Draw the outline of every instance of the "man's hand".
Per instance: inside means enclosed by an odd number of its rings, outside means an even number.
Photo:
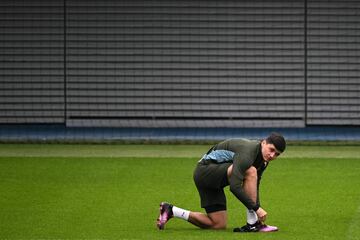
[[[267,212],[263,209],[260,207],[256,212],[257,215],[260,222],[264,223],[266,219],[267,215]]]

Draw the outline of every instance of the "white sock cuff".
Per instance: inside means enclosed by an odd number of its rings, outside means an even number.
[[[251,224],[255,224],[258,220],[258,217],[255,211],[253,210],[247,210],[247,223]]]
[[[177,206],[173,206],[172,210],[174,217],[175,217],[183,219],[187,221],[189,219],[190,211],[176,207]]]

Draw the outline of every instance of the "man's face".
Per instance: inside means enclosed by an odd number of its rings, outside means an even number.
[[[261,144],[262,144],[262,150],[261,148],[263,159],[267,162],[271,161],[277,158],[277,157],[282,153],[278,151],[273,144],[267,143],[266,139],[265,141],[264,139]]]

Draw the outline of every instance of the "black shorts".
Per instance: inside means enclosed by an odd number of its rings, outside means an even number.
[[[224,163],[220,164],[212,163],[198,163],[193,175],[194,181],[199,193],[201,202],[201,207],[205,209],[207,213],[219,211],[226,210],[226,199],[224,191],[224,187],[228,185],[227,170],[231,163]]]

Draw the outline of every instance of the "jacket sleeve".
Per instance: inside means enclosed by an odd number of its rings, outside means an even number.
[[[260,184],[263,173],[265,170],[267,166],[267,163],[265,166],[265,164],[260,168],[262,169],[258,170],[257,175],[258,176],[257,183],[257,202],[256,202],[260,207],[260,195],[259,197],[260,189]]]
[[[259,194],[260,192],[259,187],[260,189],[260,182],[261,178],[262,177],[258,178],[257,183],[257,196],[256,203],[260,208],[260,198]]]
[[[251,199],[246,193],[243,188],[243,182],[246,170],[251,167],[252,163],[252,161],[245,159],[241,159],[241,162],[240,160],[240,156],[235,156],[234,159],[233,164],[233,168],[231,176],[229,180],[230,190],[237,198],[240,201],[249,209],[255,210],[255,211],[259,208],[259,204],[258,204]]]

